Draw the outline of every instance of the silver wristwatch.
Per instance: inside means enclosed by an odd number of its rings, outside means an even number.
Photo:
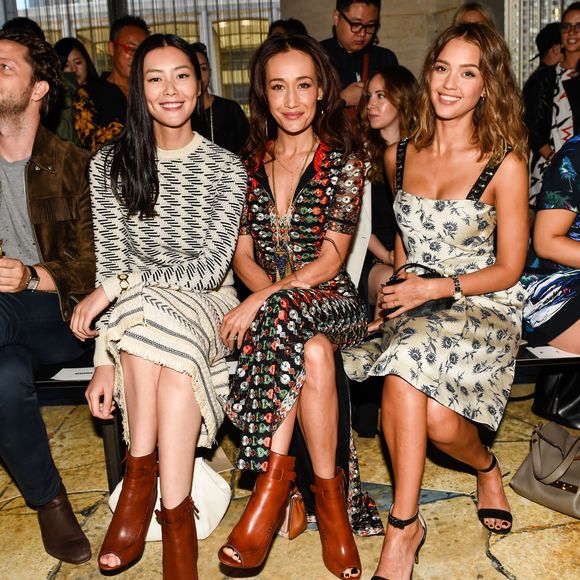
[[[458,276],[454,273],[451,277],[452,280],[454,285],[453,300],[457,301],[463,298],[463,293],[460,284]]]
[[[30,272],[30,277],[27,283],[26,288],[27,290],[34,291],[36,290],[40,282],[40,279],[36,270],[33,266],[28,265],[27,267]]]

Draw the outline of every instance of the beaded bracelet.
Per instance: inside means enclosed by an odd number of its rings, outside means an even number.
[[[122,294],[126,292],[126,291],[129,287],[128,275],[124,273],[122,273],[117,275],[118,280],[119,282],[120,290],[120,294]]]

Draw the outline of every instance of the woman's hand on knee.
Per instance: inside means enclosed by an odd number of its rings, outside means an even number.
[[[115,404],[113,399],[114,381],[115,375],[114,366],[110,365],[97,366],[92,378],[85,392],[85,396],[91,413],[94,417],[105,420],[110,419],[115,408]]]
[[[220,337],[225,346],[233,351],[236,347],[241,348],[245,334],[255,318],[257,313],[264,302],[268,298],[261,292],[255,292],[240,304],[225,315],[220,330]]]
[[[76,337],[82,341],[98,336],[98,332],[90,327],[93,321],[103,310],[109,306],[110,302],[101,285],[92,292],[76,305],[73,312],[70,323],[71,330]]]

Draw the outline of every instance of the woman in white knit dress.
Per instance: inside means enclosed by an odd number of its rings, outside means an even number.
[[[132,65],[126,129],[116,141],[97,152],[89,167],[97,262],[97,289],[76,307],[70,326],[79,339],[96,337],[95,372],[86,394],[92,414],[103,419],[111,418],[113,395],[123,412],[125,435],[129,445],[123,490],[99,555],[99,567],[104,571],[121,570],[136,561],[141,554],[157,493],[156,477],[159,471],[162,504],[159,516],[163,529],[163,575],[173,580],[196,578],[197,547],[193,503],[190,497],[195,446],[211,446],[223,417],[222,402],[228,391],[227,353],[217,334],[224,314],[238,304],[229,267],[234,251],[246,184],[246,174],[238,158],[191,131],[190,118],[201,90],[199,66],[187,43],[176,36],[155,34],[140,45]],[[90,328],[96,319],[96,331]]]

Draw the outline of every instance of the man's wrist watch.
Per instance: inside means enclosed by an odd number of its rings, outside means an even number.
[[[30,273],[30,276],[27,283],[26,288],[27,290],[34,291],[36,290],[40,282],[40,279],[36,270],[33,266],[29,265],[25,267],[27,267]]]
[[[451,277],[452,280],[454,285],[453,300],[457,301],[463,298],[463,293],[460,284],[458,276],[454,273]]]

